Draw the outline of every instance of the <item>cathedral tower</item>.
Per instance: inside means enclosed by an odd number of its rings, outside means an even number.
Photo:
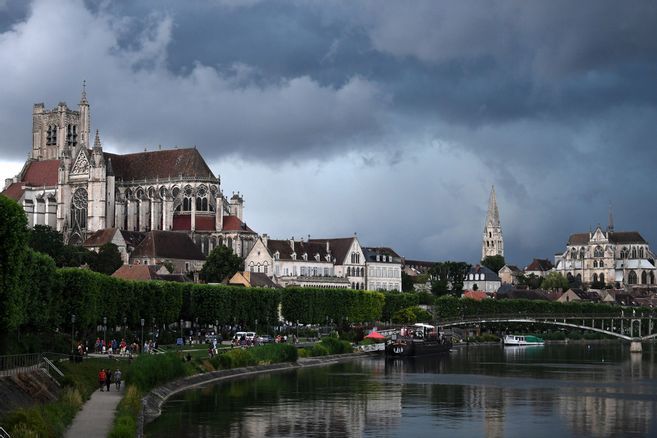
[[[504,256],[504,248],[502,231],[499,217],[499,213],[496,201],[496,196],[494,187],[493,185],[490,195],[487,215],[483,233],[482,248],[482,260],[489,256],[495,256],[497,255]]]

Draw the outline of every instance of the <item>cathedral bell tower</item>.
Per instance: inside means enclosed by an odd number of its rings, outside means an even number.
[[[490,195],[487,215],[483,233],[482,248],[482,260],[489,256],[495,256],[497,255],[504,256],[504,248],[502,231],[499,217],[499,213],[496,201],[496,196],[494,187],[493,185]]]

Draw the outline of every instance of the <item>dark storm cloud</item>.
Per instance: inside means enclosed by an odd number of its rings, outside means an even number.
[[[110,149],[129,150],[147,147],[197,144],[209,160],[226,160],[228,156],[277,167],[296,162],[302,174],[308,160],[344,160],[343,173],[368,174],[369,178],[349,180],[369,194],[352,198],[352,205],[361,202],[365,218],[379,207],[376,181],[400,180],[386,188],[391,205],[403,205],[408,193],[436,204],[419,208],[422,221],[400,232],[386,222],[362,224],[376,241],[398,234],[393,243],[414,257],[449,256],[476,259],[488,187],[496,183],[510,258],[521,265],[532,256],[548,256],[561,248],[568,234],[605,221],[609,200],[618,212],[618,225],[639,229],[649,238],[657,238],[650,219],[657,211],[651,202],[657,138],[657,3],[646,1],[489,1],[485,2],[311,1],[272,2],[219,0],[203,2],[158,1],[118,2],[69,0],[57,3],[39,0],[27,8],[21,1],[0,2],[0,60],[6,87],[0,90],[0,124],[3,158],[22,159],[29,139],[31,103],[44,99],[49,107],[61,100],[77,101],[81,79],[88,79],[94,126]],[[409,177],[430,156],[445,175],[416,183]],[[323,192],[327,205],[340,202]]]

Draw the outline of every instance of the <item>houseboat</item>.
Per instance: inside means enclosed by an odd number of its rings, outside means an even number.
[[[525,346],[540,345],[544,345],[544,340],[538,337],[529,335],[506,335],[503,339],[504,345],[509,346]]]
[[[421,323],[417,323],[410,327],[403,327],[398,334],[394,334],[391,341],[389,341],[385,348],[386,357],[407,357],[418,356],[449,352],[452,346],[451,341],[441,333],[438,333],[435,326]]]

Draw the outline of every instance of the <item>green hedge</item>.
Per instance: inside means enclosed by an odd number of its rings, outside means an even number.
[[[439,298],[435,302],[435,307],[438,317],[446,319],[464,316],[469,317],[481,315],[503,315],[514,314],[523,315],[527,314],[544,315],[567,315],[616,314],[620,315],[623,308],[606,304],[576,302],[564,303],[542,300],[498,300],[490,299],[479,301],[468,299],[462,299],[449,296]]]
[[[365,322],[374,321],[379,319],[385,303],[385,296],[379,292],[343,289],[286,288],[281,291],[282,316],[289,321],[298,321],[305,324],[324,324],[328,318],[336,322],[342,322],[346,321],[353,322]]]
[[[384,321],[391,321],[394,314],[403,309],[416,306],[420,303],[420,294],[407,292],[385,292],[385,304],[382,311],[381,320]]]
[[[187,371],[183,359],[175,353],[166,353],[153,355],[145,354],[139,356],[132,364],[125,374],[125,381],[127,385],[133,385],[142,392],[146,392],[159,385],[167,382],[179,377],[186,375]]]

